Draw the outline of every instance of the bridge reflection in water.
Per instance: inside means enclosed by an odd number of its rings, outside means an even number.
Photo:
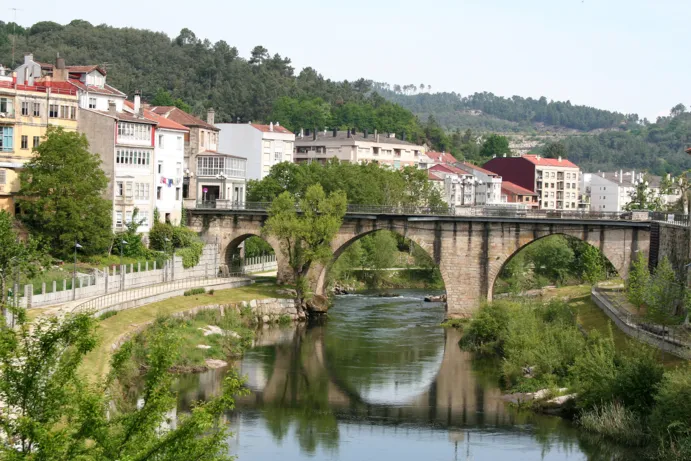
[[[237,412],[228,415],[239,442],[231,447],[231,451],[247,458],[284,454],[284,444],[298,444],[302,453],[315,454],[318,450],[339,451],[339,459],[363,459],[375,455],[370,452],[353,452],[352,442],[372,444],[389,453],[403,450],[405,460],[409,449],[414,451],[435,441],[444,440],[444,457],[453,448],[461,460],[465,450],[471,450],[470,437],[484,455],[503,456],[528,450],[533,456],[557,447],[547,459],[584,459],[565,456],[569,452],[582,453],[584,442],[571,425],[559,419],[518,413],[506,406],[497,387],[496,363],[486,364],[488,371],[477,367],[483,364],[458,347],[460,332],[438,328],[444,313],[441,306],[421,305],[418,300],[382,301],[364,297],[345,301],[349,309],[334,308],[327,325],[292,329],[265,329],[258,332],[255,345],[237,365],[246,380],[252,394],[237,399]],[[220,391],[223,370],[180,379],[180,408],[187,408],[193,403]],[[285,459],[304,459],[297,455]]]

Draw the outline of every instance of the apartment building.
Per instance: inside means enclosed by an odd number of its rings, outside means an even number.
[[[149,107],[152,112],[162,117],[173,121],[189,129],[189,133],[184,138],[183,183],[182,196],[188,206],[194,206],[198,202],[205,202],[207,206],[214,205],[224,206],[228,204],[240,204],[245,203],[247,170],[247,158],[219,151],[219,135],[220,129],[214,125],[215,113],[213,109],[208,109],[206,121],[187,113],[176,107],[160,107]]]
[[[355,130],[339,131],[338,130],[313,132],[306,130],[295,139],[295,162],[317,162],[324,163],[328,160],[335,158],[343,162],[357,163],[374,162],[384,165],[388,165],[396,169],[407,166],[418,166],[426,148],[406,141],[404,134],[398,139],[395,133],[381,134],[377,133],[369,134],[367,130],[359,134]]]
[[[457,160],[454,164],[455,167],[472,175],[477,184],[475,194],[475,204],[479,206],[492,205],[497,205],[502,203],[502,188],[503,178],[499,175],[493,172],[467,162],[459,162]]]
[[[16,213],[15,194],[20,190],[19,174],[24,165],[34,156],[33,149],[38,146],[44,137],[48,126],[56,126],[72,131],[77,130],[77,117],[78,109],[77,90],[67,82],[55,82],[49,77],[40,81],[18,82],[16,71],[12,73],[3,68],[0,78],[0,208],[11,213]]]
[[[437,187],[441,190],[444,201],[451,206],[456,208],[474,206],[476,203],[477,191],[480,186],[481,181],[476,179],[473,175],[451,165],[445,164],[438,164],[428,168],[428,177],[434,181],[438,178],[442,181]]]
[[[647,182],[647,186],[654,197],[659,197],[664,205],[674,205],[681,197],[681,192],[677,189],[673,189],[670,193],[664,194],[662,190],[662,177],[650,175],[641,172],[620,170],[612,172],[584,173],[582,177],[582,187],[589,199],[591,211],[623,211],[631,201],[633,194],[640,183]]]
[[[540,209],[555,210],[579,210],[580,192],[579,194],[580,172],[579,167],[564,158],[546,158],[536,155],[524,155],[520,157],[507,157],[495,158],[487,162],[483,167],[502,176],[504,181],[508,181],[537,194]]]
[[[276,123],[271,122],[267,125],[254,123],[240,124],[225,123],[216,125],[220,130],[220,138],[219,149],[230,154],[247,159],[247,179],[260,180],[267,176],[274,165],[283,162],[293,162],[295,143],[295,134]]]
[[[524,206],[531,209],[536,209],[539,207],[538,198],[538,194],[515,184],[509,181],[503,181],[501,188],[501,198],[502,204],[514,204],[517,206]]]

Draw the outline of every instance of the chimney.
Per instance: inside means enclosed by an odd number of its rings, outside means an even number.
[[[215,112],[213,108],[209,108],[207,112],[207,123],[211,125],[214,125],[215,119]]]
[[[332,131],[333,136],[334,138],[337,137],[337,128],[334,128]]]
[[[356,129],[354,128],[351,129],[351,133],[354,137],[356,134]]]
[[[349,128],[347,131],[347,138],[351,138],[351,132]]]
[[[108,113],[111,115],[115,116],[116,114],[116,105],[114,101],[109,101],[108,108]]]
[[[310,135],[310,130],[309,128],[304,130],[304,135],[309,137]]]
[[[304,130],[302,127],[300,130],[299,136],[301,139],[304,138],[305,132],[304,134]]]
[[[623,170],[621,169],[620,168],[619,175],[620,185],[623,181]]]
[[[364,139],[367,139],[368,137],[368,131],[366,128],[364,131]]]
[[[315,140],[316,142],[317,136],[317,131],[315,128],[313,131],[313,140]]]
[[[25,53],[24,58],[24,64],[27,64],[33,61],[33,54],[31,53]]]
[[[239,124],[240,124],[241,119],[239,115],[236,119],[236,123]]]
[[[558,162],[561,162],[562,161],[562,157],[560,155],[558,158]]]
[[[138,89],[134,94],[134,111],[135,115],[141,115],[141,97],[140,92]]]
[[[280,123],[278,122],[276,122],[275,126],[278,127],[280,127]]]
[[[274,131],[274,127],[273,122],[270,122],[269,127],[269,131],[272,132]]]
[[[61,57],[58,56],[56,59],[56,66],[54,66],[58,69],[65,69],[65,59]]]

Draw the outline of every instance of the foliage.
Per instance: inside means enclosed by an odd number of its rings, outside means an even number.
[[[30,325],[23,323],[15,330],[0,325],[0,398],[9,412],[0,417],[0,431],[7,442],[0,445],[0,458],[16,460],[42,459],[47,461],[149,459],[173,460],[188,459],[230,460],[224,440],[227,434],[220,422],[224,412],[234,407],[233,395],[240,393],[242,382],[232,373],[226,378],[221,395],[195,407],[189,415],[179,416],[175,426],[169,423],[167,413],[176,403],[176,397],[171,392],[172,376],[167,372],[177,353],[175,338],[169,331],[161,331],[151,340],[152,346],[146,359],[141,404],[137,405],[123,398],[120,392],[126,384],[120,381],[132,348],[126,345],[114,357],[112,374],[103,383],[89,384],[76,372],[85,355],[96,346],[95,320],[86,313],[61,317],[42,317]]]
[[[184,268],[188,268],[196,266],[199,262],[203,252],[204,244],[194,231],[188,228],[180,226],[176,226],[170,223],[162,223],[156,220],[149,233],[150,247],[155,250],[165,252],[170,255],[175,250],[177,256],[181,256]]]
[[[567,150],[565,144],[559,141],[551,142],[544,146],[543,150],[542,150],[544,157],[549,158],[567,158]]]
[[[626,293],[629,301],[640,310],[645,303],[646,298],[648,294],[648,289],[650,281],[650,276],[647,259],[645,257],[643,253],[639,252],[631,267],[626,283]]]
[[[339,191],[345,192],[351,205],[365,204],[369,205],[446,207],[439,192],[428,180],[425,170],[409,167],[398,170],[383,167],[375,163],[358,164],[342,163],[334,159],[324,165],[314,162],[309,164],[281,163],[273,166],[269,175],[260,181],[248,181],[247,201],[272,201],[286,190],[298,198],[302,198],[310,186],[319,184],[327,194]]]
[[[646,291],[645,300],[647,307],[647,317],[657,323],[665,325],[679,323],[681,319],[681,311],[685,304],[686,291],[684,285],[679,281],[675,272],[667,257],[664,257],[659,263],[653,274],[650,278]]]
[[[500,157],[506,154],[510,154],[509,143],[508,139],[504,136],[499,135],[495,134],[490,134],[485,140],[482,145],[480,152],[481,155],[486,158]]]
[[[636,414],[624,406],[616,402],[608,402],[600,406],[596,406],[587,411],[583,412],[579,418],[579,425],[586,430],[599,434],[629,446],[635,446],[644,445],[647,441],[647,435],[642,428],[641,418]]]
[[[630,194],[630,200],[625,208],[627,211],[640,210],[661,211],[663,207],[661,196],[649,188],[649,178],[645,177],[642,181],[639,181],[634,189]]]
[[[320,184],[308,187],[303,198],[296,200],[295,195],[287,191],[278,196],[273,202],[269,210],[269,216],[262,231],[267,235],[271,235],[277,238],[292,270],[296,285],[297,298],[301,303],[305,298],[307,272],[313,263],[328,263],[332,255],[330,245],[331,241],[340,227],[346,211],[347,203],[346,194],[342,191],[331,192],[328,196]],[[297,214],[298,206],[301,213]]]
[[[268,255],[273,255],[274,251],[273,247],[265,240],[261,238],[256,236],[248,237],[244,242],[244,252],[245,258],[251,258]]]
[[[483,305],[472,318],[469,324],[465,330],[461,342],[461,346],[466,349],[482,352],[495,352],[501,354],[503,350],[503,343],[508,327],[510,314],[511,304],[504,302],[496,302]]]
[[[594,285],[605,278],[607,274],[605,266],[603,263],[602,253],[592,245],[586,244],[583,252],[581,255],[583,266],[582,276],[583,280],[592,285]]]
[[[45,240],[54,255],[65,258],[72,254],[76,242],[81,243],[84,254],[98,254],[106,251],[112,240],[112,217],[111,202],[102,198],[109,181],[100,166],[101,162],[98,155],[90,153],[88,143],[84,135],[65,131],[61,128],[49,127],[44,141],[34,149],[35,154],[20,173],[21,188],[19,202],[22,211],[20,217],[32,234]]]
[[[559,283],[565,281],[570,267],[573,263],[575,254],[564,238],[546,238],[535,244],[530,250],[530,258],[534,266],[534,272],[539,275],[546,277],[553,282]]]
[[[185,296],[191,296],[199,294],[204,294],[206,293],[206,289],[202,287],[198,288],[194,288],[194,289],[187,290],[182,294]]]
[[[139,209],[135,208],[132,213],[131,221],[126,223],[124,231],[116,233],[113,240],[112,251],[118,254],[129,257],[136,258],[148,258],[150,254],[149,250],[143,242],[142,235],[138,232],[138,228],[144,223],[144,220],[138,220]]]
[[[691,369],[686,365],[673,370],[667,371],[658,388],[655,397],[655,405],[650,418],[650,423],[653,433],[659,439],[661,459],[688,459],[691,455]]]
[[[118,314],[120,312],[116,310],[111,310],[113,311],[108,311],[98,316],[98,320],[101,321],[105,320],[114,316]]]
[[[18,280],[24,277],[29,278],[35,277],[40,270],[41,266],[47,262],[47,258],[37,240],[30,238],[25,241],[21,241],[18,234],[14,228],[14,221],[11,215],[4,210],[0,210],[0,308],[4,308],[8,301],[8,286],[12,285],[14,280]]]
[[[192,113],[192,107],[187,104],[180,98],[174,99],[170,93],[166,90],[162,88],[159,88],[150,103],[153,106],[173,106],[178,108],[188,113]]]

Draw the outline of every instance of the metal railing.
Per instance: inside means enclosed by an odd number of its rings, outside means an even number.
[[[688,225],[689,219],[688,215],[670,214],[644,211],[630,212],[613,212],[578,210],[553,210],[521,208],[498,205],[459,207],[447,206],[430,207],[426,206],[394,206],[349,204],[347,214],[443,216],[496,217],[534,219],[600,220],[627,221],[662,221]],[[236,202],[222,201],[196,201],[196,209],[211,209],[235,211],[265,212],[271,207],[271,202]]]
[[[689,226],[689,215],[679,213],[657,212],[649,212],[650,216],[650,220],[683,226]]]
[[[634,333],[630,335],[642,341],[647,342],[645,337],[659,341],[662,341],[680,349],[685,350],[685,358],[691,358],[691,335],[683,330],[685,327],[681,325],[669,326],[659,325],[647,322],[639,316],[632,313],[616,298],[618,297],[608,294],[613,292],[620,296],[624,294],[623,288],[611,288],[605,289],[596,286],[592,288],[592,293],[598,297],[601,301],[605,301],[605,307]]]
[[[104,295],[88,300],[77,305],[72,308],[72,313],[89,312],[89,311],[98,312],[103,309],[109,307],[125,302],[132,301],[182,289],[195,288],[216,280],[238,281],[247,280],[247,278],[243,273],[231,273],[226,275],[215,277],[204,277],[188,278],[171,282],[167,282],[129,290],[120,291]]]

